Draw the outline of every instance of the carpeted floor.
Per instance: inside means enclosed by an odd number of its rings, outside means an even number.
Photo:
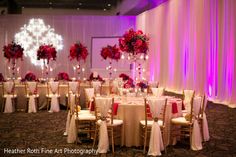
[[[85,141],[81,144],[67,144],[66,138],[63,134],[65,128],[66,116],[66,111],[62,111],[58,113],[49,113],[45,111],[41,111],[35,114],[30,114],[22,112],[18,112],[10,114],[6,114],[0,113],[0,157],[11,156],[51,156],[56,157],[79,156],[95,156],[95,150],[92,150],[91,142]],[[162,157],[194,157],[192,156],[201,157],[236,157],[236,109],[232,109],[225,106],[209,103],[207,109],[207,114],[210,134],[211,138],[209,142],[204,143],[204,149],[200,151],[194,151],[190,150],[188,145],[178,142],[176,146],[167,146],[167,153],[163,153]],[[140,157],[144,156],[142,153],[142,148],[130,147],[132,148],[120,147],[115,147],[116,152],[114,156],[123,157]],[[112,156],[111,151],[105,156]],[[18,151],[17,154],[13,154],[14,151]],[[83,151],[88,151],[82,155]]]

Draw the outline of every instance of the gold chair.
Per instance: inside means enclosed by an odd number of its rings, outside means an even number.
[[[121,133],[123,124],[123,120],[115,119],[114,114],[113,116],[114,110],[114,98],[108,97],[96,97],[95,100],[95,109],[96,123],[95,138],[93,146],[94,147],[96,142],[96,138],[99,131],[98,152],[101,153],[106,153],[108,149],[103,147],[104,145],[108,145],[106,146],[109,147],[109,143],[103,143],[104,139],[109,141],[109,139],[111,140],[112,146],[112,152],[114,156],[115,148],[115,139],[121,138]],[[106,134],[107,132],[107,136]]]
[[[78,133],[86,133],[91,140],[92,135],[95,135],[95,125],[96,119],[95,115],[90,112],[90,110],[81,110],[81,106],[80,108],[78,101],[75,101],[73,104],[70,100],[69,103],[71,116],[75,116],[75,120],[76,132],[76,144],[78,144],[78,140],[81,144],[81,141],[78,136]],[[69,93],[69,98],[70,96],[73,93]],[[80,96],[81,95],[78,95],[78,99]]]
[[[13,81],[6,81],[8,82],[3,82],[2,88],[4,89],[2,89],[3,93],[3,99],[2,112],[10,113],[14,111],[15,108],[16,110],[17,102],[17,95],[15,93],[15,82]],[[11,105],[9,106],[5,106],[7,105],[6,102],[7,104],[9,100],[12,103],[8,105]]]
[[[200,150],[201,148],[202,147],[200,145],[198,149],[192,144],[196,142],[193,141],[193,132],[194,126],[198,125],[199,122],[200,110],[202,98],[200,97],[192,97],[190,103],[190,108],[189,106],[189,102],[184,106],[188,108],[187,109],[186,112],[184,112],[182,117],[172,118],[171,121],[171,125],[172,129],[171,131],[172,137],[177,137],[182,138],[180,137],[189,138],[190,144],[190,148],[194,150]],[[198,130],[200,134],[197,138],[201,141],[201,132],[202,131]],[[194,93],[190,95],[194,95],[195,92],[191,92]],[[201,142],[198,144],[201,145]],[[197,148],[198,146],[196,146]]]
[[[35,102],[36,102],[35,107],[36,108],[35,111],[32,112],[37,112],[37,110],[39,106],[38,107],[39,103],[39,99],[38,88],[38,84],[35,80],[34,82],[25,82],[25,90],[27,101],[27,107],[26,112],[31,112],[29,108],[29,104],[30,106],[29,102],[31,97],[33,97]]]
[[[163,135],[165,127],[165,118],[166,110],[167,100],[164,98],[149,97],[144,99],[145,107],[144,112],[145,110],[145,119],[140,121],[140,136],[142,140],[143,138],[144,144],[143,152],[145,155],[146,151],[147,142],[150,137],[151,129],[152,131],[152,126],[154,122],[157,122],[160,127],[162,134],[162,138],[164,142],[164,148],[166,144],[164,140]],[[160,112],[157,117],[153,117],[153,115],[152,115],[149,103],[150,103],[151,99],[155,99],[158,100],[154,102],[157,103],[154,105],[159,105]],[[166,152],[166,149],[165,150]]]

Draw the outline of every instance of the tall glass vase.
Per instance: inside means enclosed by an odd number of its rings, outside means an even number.
[[[109,80],[113,79],[112,78],[112,61],[110,59],[109,64],[109,65],[107,69],[108,69],[109,73]]]
[[[42,72],[42,77],[44,81],[48,81],[49,77],[48,79],[49,70],[49,66],[48,63],[46,59],[43,59],[43,63]]]
[[[131,56],[129,57],[131,58],[127,58],[132,61],[130,65],[131,75],[135,83],[140,82],[142,79],[142,71],[143,67],[142,69],[142,64],[140,60],[139,59],[138,61],[139,57],[135,55]]]
[[[16,69],[17,71],[16,63],[16,59],[12,59],[11,62],[11,79],[14,80],[16,79]]]

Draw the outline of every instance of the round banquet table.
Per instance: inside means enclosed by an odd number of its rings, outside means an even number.
[[[140,137],[139,130],[140,132],[139,124],[140,120],[144,120],[145,116],[144,105],[144,97],[124,96],[114,96],[115,102],[116,103],[118,103],[117,115],[115,115],[118,119],[122,119],[123,121],[123,125],[121,141],[121,145],[129,147],[134,146],[139,146],[143,145],[140,141]],[[170,122],[172,117],[177,117],[182,115],[182,100],[177,98],[171,97],[166,96],[167,100],[167,105],[165,117],[166,128],[164,134],[164,138],[166,145],[170,145]],[[74,127],[75,127],[74,122],[70,122],[69,129],[70,130],[74,130],[68,132],[68,137],[70,137],[69,143],[73,143],[76,140],[74,135],[76,130]],[[174,113],[173,111],[173,106],[176,105],[175,108],[176,108]],[[75,139],[71,139],[72,136]]]
[[[118,118],[123,120],[122,138],[121,143],[122,141],[122,145],[129,147],[134,146],[138,146],[143,145],[140,140],[140,132],[139,123],[140,121],[145,119],[144,101],[144,97],[128,97],[122,96],[124,97],[115,97],[115,102],[119,103],[118,107],[117,116]],[[165,118],[165,122],[166,128],[164,132],[164,138],[166,145],[170,144],[170,127],[170,122],[172,117],[177,117],[182,115],[182,100],[177,98],[166,96],[167,100],[167,104]],[[177,110],[173,111],[172,107],[174,106],[172,105],[176,105]]]

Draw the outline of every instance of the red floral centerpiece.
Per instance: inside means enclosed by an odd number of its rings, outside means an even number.
[[[123,87],[126,88],[131,88],[135,87],[134,83],[132,78],[131,78],[127,75],[123,73],[118,76],[123,79],[124,83]]]
[[[70,60],[76,59],[78,61],[83,60],[85,61],[88,55],[88,52],[87,47],[84,46],[84,45],[79,42],[77,43],[76,43],[70,47],[70,52],[69,56]]]
[[[103,47],[101,51],[101,56],[104,57],[102,58],[106,60],[107,58],[118,61],[121,57],[121,53],[118,47],[117,48],[115,44],[114,46],[107,45],[107,47]]]
[[[88,55],[88,52],[87,47],[85,47],[82,43],[78,42],[74,44],[70,47],[70,50],[69,57],[71,61],[76,59],[79,62],[81,61],[79,60],[84,60],[84,63]],[[76,70],[78,74],[80,74],[81,68],[80,63],[76,63],[77,64],[73,65],[74,73],[74,77],[76,77]]]
[[[19,58],[23,59],[23,53],[24,49],[20,46],[22,45],[16,44],[15,42],[11,42],[13,43],[7,45],[3,47],[4,57],[8,59],[10,61],[11,59],[16,60],[14,59],[19,59]]]
[[[109,75],[111,80],[112,70],[112,60],[114,60],[118,61],[121,57],[121,53],[118,47],[117,48],[115,44],[114,46],[107,45],[107,47],[103,47],[101,51],[101,54],[102,58],[106,60],[106,59],[110,59],[109,64],[109,66],[105,69],[109,70]]]
[[[147,54],[148,48],[148,42],[149,38],[144,34],[143,33],[141,30],[135,31],[131,28],[129,31],[125,32],[125,34],[119,40],[119,44],[121,51],[123,51],[129,53],[129,54],[134,56],[138,54]]]
[[[148,87],[147,83],[140,81],[142,82],[137,83],[136,86],[141,88],[141,91],[145,91],[143,90],[148,88]]]
[[[59,74],[58,72],[57,79],[57,80],[70,81],[70,79],[68,73],[64,72],[60,72]]]
[[[103,78],[99,75],[96,76],[96,78],[92,72],[89,77],[89,81],[99,81],[104,82]]]
[[[140,60],[144,60],[148,59],[147,53],[148,51],[149,39],[141,30],[135,31],[131,28],[119,39],[119,44],[120,50],[127,53],[128,55],[128,59],[131,59],[133,62],[133,66],[136,66],[136,62],[140,59]],[[138,72],[139,76],[138,77],[134,76],[134,80],[138,80],[142,78],[141,74],[142,68],[138,68]],[[138,67],[141,67],[141,63],[139,63]],[[134,73],[136,76],[136,72],[131,72]],[[136,70],[136,68],[132,69],[135,70]]]
[[[129,76],[123,73],[119,75],[120,79],[121,77],[123,81],[127,81],[129,78]]]
[[[126,88],[134,88],[135,86],[132,78],[130,78],[125,82],[123,87]]]
[[[23,80],[21,81],[36,81],[37,79],[35,74],[31,72],[28,72],[25,76]]]
[[[20,46],[22,45],[16,44],[15,42],[11,42],[13,43],[4,46],[3,49],[4,57],[8,59],[10,63],[10,59],[11,60],[12,68],[11,66],[12,75],[12,79],[15,79],[15,71],[17,67],[16,66],[16,60],[20,58],[23,59],[23,53],[24,49]]]
[[[49,63],[49,60],[54,59],[52,60],[56,60],[56,56],[57,52],[55,48],[54,49],[53,45],[41,45],[38,50],[37,53],[37,59],[40,60],[40,59],[47,60],[47,63]]]

